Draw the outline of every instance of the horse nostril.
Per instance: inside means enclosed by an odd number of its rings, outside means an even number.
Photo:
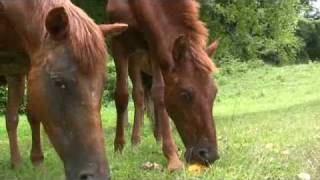
[[[202,159],[207,160],[209,157],[209,150],[206,148],[201,148],[198,150],[198,154]]]
[[[80,175],[80,180],[93,180],[94,179],[94,175],[92,175],[94,174],[84,173]]]

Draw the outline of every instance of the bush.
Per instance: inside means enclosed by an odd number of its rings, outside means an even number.
[[[105,0],[72,0],[72,2],[76,5],[80,7],[89,14],[89,16],[95,19],[96,23],[103,23],[106,21],[105,6]]]
[[[302,38],[304,42],[304,47],[300,53],[300,57],[305,60],[309,60],[310,59],[314,61],[319,61],[320,55],[320,50],[319,52],[320,46],[320,20],[316,20],[306,19],[302,19],[301,18],[298,24],[298,29],[296,33],[297,35],[298,36]]]
[[[114,94],[116,82],[116,71],[115,67],[114,62],[115,61],[111,60],[109,62],[108,60],[107,69],[108,72],[107,77],[107,81],[104,89],[103,100],[102,99],[103,105],[107,106],[114,98]]]
[[[246,0],[236,1],[232,0],[228,1],[222,0],[201,0],[202,11],[201,12],[202,18],[207,24],[210,31],[211,39],[219,37],[221,38],[220,46],[217,54],[218,60],[231,56],[242,62],[247,62],[258,59],[264,60],[265,62],[279,65],[291,63],[296,61],[297,55],[301,48],[302,44],[300,40],[295,36],[295,32],[300,12],[300,2],[297,0],[291,0],[283,1],[279,0],[267,1],[258,1]]]
[[[0,86],[0,114],[4,114],[6,112],[7,100],[8,90],[6,85],[4,86]],[[19,107],[19,113],[23,113],[22,114],[26,112],[26,96],[24,96],[24,98],[23,102]]]
[[[264,63],[263,61],[258,59],[249,61],[247,62],[240,62],[242,61],[238,59],[230,55],[231,56],[225,57],[223,57],[220,61],[219,67],[222,67],[220,68],[219,69],[219,76],[221,76],[233,74],[244,73],[251,69],[255,69],[256,68],[261,67],[265,64]]]
[[[0,89],[0,113],[2,114],[6,112],[7,96],[7,87],[5,86],[1,86]]]

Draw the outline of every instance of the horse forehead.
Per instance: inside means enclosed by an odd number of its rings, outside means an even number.
[[[208,76],[205,75],[200,72],[195,68],[190,68],[192,69],[187,69],[187,71],[186,71],[179,76],[180,77],[179,79],[180,83],[186,85],[194,87],[195,86],[201,86],[201,85],[205,86],[208,82]]]
[[[56,47],[54,51],[49,49],[50,50],[44,50],[48,52],[46,53],[51,62],[51,63],[55,64],[55,67],[59,69],[64,69],[69,68],[75,66],[75,62],[71,59],[72,57],[73,56],[69,53],[68,48],[67,48],[63,45],[59,45],[61,46]]]

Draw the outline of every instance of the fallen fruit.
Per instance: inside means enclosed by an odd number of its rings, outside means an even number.
[[[187,169],[188,173],[190,173],[192,175],[198,175],[207,169],[208,169],[208,167],[200,164],[192,164],[190,165],[189,165]]]

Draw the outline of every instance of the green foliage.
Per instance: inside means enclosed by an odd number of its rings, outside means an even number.
[[[222,0],[201,0],[202,10],[202,17],[209,27],[211,36],[213,38],[221,38],[221,42],[218,54],[218,60],[223,58],[230,57],[238,59],[242,62],[245,62],[260,59],[273,64],[287,64],[295,61],[298,52],[301,46],[301,42],[295,35],[299,14],[301,6],[299,0],[288,0],[284,1],[280,0],[265,1],[247,0],[243,0],[239,1],[231,0],[226,1]]]
[[[0,114],[4,114],[6,111],[7,101],[7,97],[8,91],[7,86],[0,86]],[[25,113],[26,111],[26,98],[25,96],[23,102],[20,106],[19,109],[19,113]]]
[[[223,76],[227,75],[236,74],[245,73],[252,69],[255,69],[264,65],[264,62],[261,60],[260,59],[254,60],[247,62],[241,62],[241,60],[240,59],[236,59],[232,57],[223,57],[220,61],[220,66],[223,68],[219,69],[219,70],[218,76]]]
[[[300,53],[301,58],[314,60],[318,60],[319,62],[320,56],[320,20],[301,19],[298,25],[299,27],[297,31],[297,35],[303,39],[305,43],[304,47]]]
[[[108,62],[107,68],[108,72],[107,79],[107,84],[106,82],[103,98],[103,103],[106,107],[113,99],[115,90],[116,80],[116,71],[113,59]]]
[[[6,86],[1,86],[0,89],[0,113],[2,114],[6,112],[7,96],[7,90]]]
[[[90,16],[95,19],[96,23],[103,23],[106,21],[105,18],[105,0],[72,0],[73,3],[80,7],[90,15],[88,16]]]

